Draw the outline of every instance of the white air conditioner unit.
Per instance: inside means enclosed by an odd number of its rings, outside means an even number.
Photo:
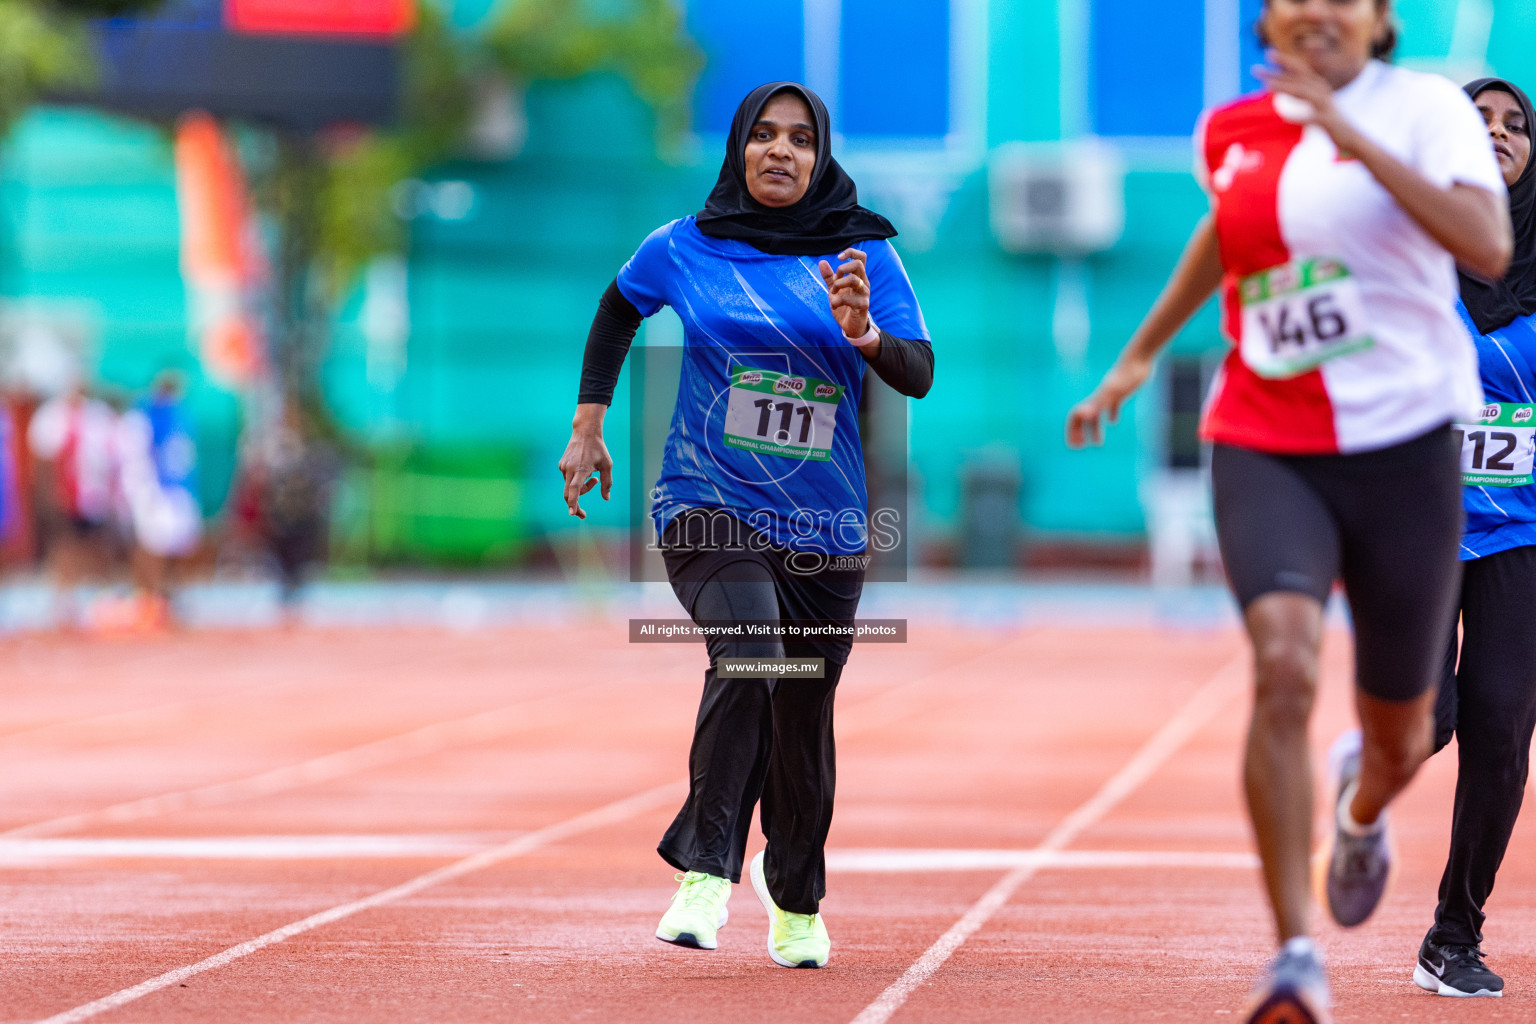
[[[1124,162],[1116,149],[1100,140],[1088,140],[1060,143],[1011,143],[994,150],[989,161],[989,201],[991,226],[998,244],[1009,253],[1042,253],[1085,254],[1105,250],[1116,244],[1124,229]]]

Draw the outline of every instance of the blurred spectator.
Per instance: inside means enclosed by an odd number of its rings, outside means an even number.
[[[145,626],[162,626],[169,622],[172,574],[176,564],[195,552],[202,538],[202,514],[196,495],[197,450],[190,422],[184,408],[181,375],[169,371],[158,376],[149,396],[123,415],[116,435],[120,492],[133,542],[133,578],[139,590],[140,612]]]
[[[277,567],[285,616],[290,615],[309,566],[325,556],[332,491],[340,466],[335,449],[320,436],[311,418],[297,401],[285,400],[279,422],[249,449],[237,498],[237,512],[250,523]]]
[[[37,404],[34,398],[23,391],[0,389],[0,568],[34,565],[40,553],[37,538],[33,474],[33,461],[28,455],[27,429]]]
[[[6,393],[0,392],[0,561],[3,561],[3,553],[12,551],[25,522],[17,437],[17,410]]]
[[[86,574],[105,567],[116,480],[116,437],[118,417],[106,403],[87,395],[83,386],[77,383],[65,394],[48,400],[34,414],[27,430],[28,446],[37,464],[33,476],[49,566],[59,591],[61,622],[70,626],[78,621],[78,610],[73,604],[75,588]]]

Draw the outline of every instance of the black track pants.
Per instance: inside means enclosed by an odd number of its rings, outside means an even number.
[[[1460,605],[1463,633],[1459,651],[1454,632],[1448,649],[1436,712],[1436,751],[1457,735],[1459,763],[1450,852],[1440,886],[1432,938],[1440,944],[1480,944],[1485,902],[1491,893],[1522,804],[1527,777],[1533,730],[1536,726],[1536,627],[1532,623],[1532,610],[1536,608],[1536,546],[1511,549],[1465,563]]]
[[[707,644],[710,658],[689,757],[690,789],[688,797],[657,849],[670,865],[740,881],[754,807],[761,801],[761,823],[767,842],[764,876],[778,907],[794,913],[816,913],[825,891],[824,849],[832,817],[835,786],[834,697],[848,642],[789,642],[757,638],[711,638]],[[743,622],[777,623],[784,619],[852,621],[862,584],[862,574],[832,573],[805,579],[786,572],[780,551],[697,546],[696,520],[667,531],[675,546],[665,551],[672,585],[693,619],[698,623]],[[825,657],[825,679],[720,678],[713,667],[717,658],[775,657]]]

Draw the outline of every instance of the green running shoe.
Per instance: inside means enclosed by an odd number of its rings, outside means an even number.
[[[661,940],[684,947],[712,950],[717,948],[717,930],[728,921],[727,903],[731,888],[730,880],[700,872],[691,871],[674,876],[682,883],[672,898],[672,904],[661,920],[654,935]]]
[[[766,948],[774,963],[784,967],[820,968],[826,964],[830,955],[830,938],[820,914],[800,914],[783,911],[774,902],[768,890],[764,873],[764,852],[759,852],[750,864],[750,875],[754,889],[768,914],[770,925]]]

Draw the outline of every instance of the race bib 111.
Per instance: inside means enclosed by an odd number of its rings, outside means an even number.
[[[821,379],[752,368],[734,368],[732,374],[723,431],[725,444],[754,452],[811,461],[828,461],[836,430],[836,412],[845,387]]]
[[[1270,379],[1286,379],[1310,371],[1326,361],[1371,347],[1374,341],[1366,332],[1365,311],[1357,283],[1343,264],[1333,259],[1313,259],[1289,262],[1243,278],[1239,283],[1242,324],[1241,358],[1259,376]]]
[[[1533,464],[1536,460],[1536,405],[1488,402],[1476,423],[1456,423],[1454,429],[1460,450],[1463,481],[1466,485],[1511,487],[1527,485],[1533,481]]]

